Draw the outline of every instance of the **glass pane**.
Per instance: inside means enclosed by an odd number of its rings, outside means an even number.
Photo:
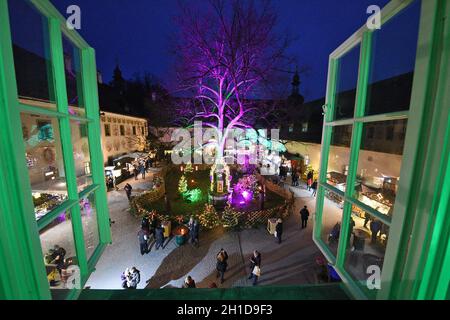
[[[336,85],[335,104],[335,110],[334,119],[336,120],[348,118],[353,118],[355,105],[358,76],[360,53],[360,45],[358,45],[343,56],[338,61],[337,81]]]
[[[355,197],[360,201],[384,214],[392,216],[393,209],[398,188],[400,173],[403,157],[402,158],[407,124],[407,119],[402,120],[397,120],[368,123],[364,124],[362,137],[361,148],[359,155],[357,177],[358,182],[355,189]]]
[[[332,135],[328,159],[327,176],[327,183],[334,186],[340,190],[345,191],[346,181],[348,172],[348,168],[350,156],[350,148],[352,132],[352,125],[347,125],[345,126],[338,126],[332,127]]]
[[[99,243],[99,239],[98,224],[96,207],[95,202],[95,194],[91,193],[88,197],[80,201],[80,205],[82,221],[84,238],[86,250],[87,259],[89,259],[92,255]]]
[[[81,59],[80,50],[76,47],[63,35],[63,48],[64,58],[65,72],[67,93],[69,108],[69,112],[71,115],[84,116],[85,114],[83,109],[84,107],[84,103],[82,86],[81,69]]]
[[[321,238],[328,246],[336,257],[340,234],[341,224],[343,209],[344,199],[337,194],[327,190],[325,190],[325,194],[323,211],[322,215]]]
[[[83,190],[87,187],[92,184],[90,153],[89,143],[88,136],[88,129],[87,124],[81,123],[78,121],[71,120],[71,127],[73,151],[74,156],[78,190],[79,192]]]
[[[14,61],[19,97],[26,99],[23,103],[31,104],[31,100],[49,101],[54,103],[49,108],[56,109],[53,82],[53,72],[51,62],[48,37],[49,33],[47,20],[36,11],[27,1],[21,0],[9,0],[8,3],[10,18],[11,33],[13,46]]]
[[[51,289],[64,289],[62,290],[52,290],[52,295],[54,299],[63,298],[68,293],[69,289],[67,289],[68,281],[71,274],[71,266],[78,266],[78,262],[72,228],[71,216],[69,212],[62,214],[58,217],[49,225],[40,231],[40,240],[43,253],[44,262],[46,266],[47,277]]]
[[[373,53],[371,71],[369,81],[366,115],[371,115],[405,110],[409,110],[415,64],[420,16],[420,9],[421,1],[414,1],[412,4],[385,24],[373,34]]]
[[[352,216],[348,247],[345,260],[345,269],[355,280],[359,281],[361,288],[365,289],[370,296],[374,296],[377,290],[368,290],[366,283],[369,275],[374,272],[367,273],[369,266],[378,266],[382,270],[387,243],[389,235],[389,226],[376,219],[371,215],[356,206],[352,206]]]
[[[26,155],[25,153],[32,192],[35,211],[36,220],[40,219],[57,206],[67,199],[67,191],[59,127],[58,119],[39,115],[22,113],[21,117],[23,138],[25,147]]]

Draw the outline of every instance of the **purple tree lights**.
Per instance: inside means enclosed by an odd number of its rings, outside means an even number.
[[[219,171],[224,165],[224,151],[234,129],[250,129],[257,119],[265,119],[271,111],[256,104],[252,101],[264,85],[269,83],[275,71],[283,69],[282,65],[289,62],[284,53],[288,43],[287,39],[276,36],[274,30],[277,18],[268,1],[235,1],[212,0],[205,6],[192,7],[192,3],[182,9],[182,13],[177,20],[180,30],[177,36],[178,40],[175,46],[178,64],[177,75],[182,88],[195,98],[193,104],[191,99],[181,99],[185,104],[178,109],[179,118],[190,126],[196,120],[201,120],[206,128],[213,129],[214,136],[200,147],[214,147],[214,159]]]

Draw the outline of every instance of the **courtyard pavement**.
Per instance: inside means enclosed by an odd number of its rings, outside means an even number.
[[[129,212],[129,205],[123,187],[128,181],[133,187],[133,191],[139,190],[143,191],[150,185],[153,174],[148,174],[145,179],[136,181],[132,178],[119,185],[119,191],[112,191],[108,193],[108,199],[111,218],[115,223],[111,226],[113,243],[107,247],[86,285],[93,289],[121,289],[120,275],[128,267],[136,266],[141,272],[141,281],[137,288],[145,288],[148,283],[158,283],[157,287],[181,287],[186,276],[191,275],[199,287],[207,288],[214,281],[220,287],[251,286],[251,281],[247,279],[249,272],[249,260],[254,249],[261,252],[262,256],[261,276],[258,285],[295,285],[315,283],[315,257],[321,254],[312,239],[312,232],[316,200],[304,186],[298,187],[285,186],[295,193],[295,203],[293,213],[284,222],[283,242],[279,245],[274,236],[269,234],[265,227],[234,232],[221,233],[219,237],[208,244],[202,243],[202,235],[200,235],[200,248],[195,250],[203,249],[199,262],[184,274],[163,284],[165,278],[155,281],[155,274],[162,275],[169,266],[164,264],[164,260],[169,261],[170,256],[177,248],[174,238],[167,243],[164,249],[157,250],[153,248],[149,254],[141,256],[139,249],[137,236],[140,226],[140,219],[133,217]],[[222,285],[217,281],[215,268],[216,262],[215,256],[222,247],[229,253],[228,269],[225,275],[225,281]],[[306,204],[311,214],[307,228],[302,230],[300,226],[300,218],[299,211]],[[337,214],[332,210],[333,217]],[[183,265],[183,260],[178,262]]]

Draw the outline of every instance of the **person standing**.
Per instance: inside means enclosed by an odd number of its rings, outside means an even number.
[[[307,227],[307,223],[309,216],[309,212],[306,205],[300,212],[301,219],[302,223],[302,229],[303,229]]]
[[[192,224],[190,224],[190,228],[191,244],[197,247],[199,247],[199,232],[200,226],[197,220],[193,220]]]
[[[307,190],[309,191],[311,190],[311,186],[313,181],[312,181],[314,174],[312,170],[308,172],[307,177]]]
[[[140,164],[139,167],[141,175],[143,180],[145,180],[145,176],[146,172],[145,167],[143,164]]]
[[[293,168],[291,176],[292,180],[292,186],[296,186],[297,184],[297,180],[298,178],[295,170]]]
[[[136,267],[132,267],[128,276],[127,280],[128,288],[131,289],[136,289],[138,284],[140,283],[140,272]]]
[[[130,200],[131,202],[131,197],[132,189],[133,189],[131,185],[128,183],[127,183],[124,188],[125,191],[129,202]]]
[[[253,253],[252,257],[250,259],[250,275],[248,279],[253,279],[253,285],[256,285],[259,277],[260,276],[261,256],[261,255],[256,249]]]
[[[280,217],[277,221],[277,224],[275,229],[276,231],[276,238],[278,239],[278,243],[281,244],[282,240],[283,226],[283,222],[281,218]]]
[[[183,285],[183,288],[196,288],[196,284],[194,280],[191,276],[187,276]]]
[[[138,176],[139,172],[138,167],[138,163],[134,163],[133,166],[133,172],[135,180],[138,180]]]
[[[367,213],[365,213],[365,215],[363,227],[366,228],[367,228],[367,224],[371,219],[370,220],[370,215]],[[379,208],[375,209],[378,210],[378,209]]]
[[[158,225],[158,220],[155,212],[152,212],[149,219],[149,234],[152,235],[156,240],[156,233],[155,235],[156,228]]]
[[[156,248],[156,250],[158,250],[160,246],[163,250],[164,248],[164,240],[165,242],[164,233],[164,228],[160,225],[158,225],[155,230]]]
[[[56,265],[56,268],[58,271],[60,275],[65,266],[65,260],[66,250],[58,245],[54,245],[54,247],[51,251],[51,253],[50,257],[51,261],[50,264],[52,264]]]
[[[146,215],[142,218],[141,224],[141,228],[144,230],[150,235],[150,224],[149,217],[150,216]]]
[[[220,276],[221,285],[224,281],[224,275],[228,266],[227,259],[228,261],[228,255],[226,251],[222,248],[217,255],[217,260],[216,267],[217,273],[216,278],[219,278]]]
[[[371,241],[372,243],[376,243],[378,233],[382,230],[381,229],[382,226],[380,221],[375,219],[370,223],[371,237]]]
[[[141,255],[147,254],[149,253],[148,246],[149,235],[147,231],[147,230],[143,229],[142,227],[138,233],[138,238],[140,247],[140,251]]]
[[[311,186],[312,191],[313,189],[312,196],[316,197],[318,184],[317,180],[314,180],[314,181]]]

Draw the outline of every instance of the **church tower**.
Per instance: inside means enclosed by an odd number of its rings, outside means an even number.
[[[292,92],[288,99],[290,105],[293,106],[301,106],[304,102],[304,98],[300,93],[300,85],[301,83],[298,68],[296,68],[291,85],[292,85]]]

